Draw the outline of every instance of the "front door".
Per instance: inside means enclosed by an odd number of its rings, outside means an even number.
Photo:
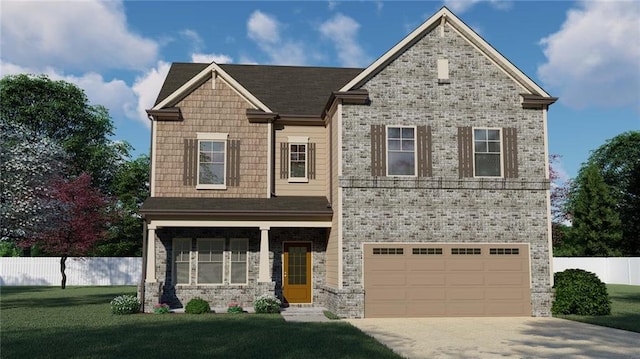
[[[283,289],[283,294],[286,303],[311,303],[311,243],[305,242],[284,242]]]

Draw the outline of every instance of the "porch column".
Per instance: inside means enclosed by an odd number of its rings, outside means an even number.
[[[271,282],[271,278],[269,268],[269,233],[270,227],[260,227],[261,235],[260,249],[259,266],[259,271],[258,282]]]
[[[152,283],[156,282],[156,276],[155,265],[156,261],[155,244],[155,228],[148,229],[147,242],[147,248],[146,255],[147,253],[146,270],[146,283]]]

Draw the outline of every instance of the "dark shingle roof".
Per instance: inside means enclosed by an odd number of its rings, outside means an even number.
[[[282,114],[309,115],[320,116],[332,92],[338,90],[364,70],[359,68],[302,67],[298,66],[250,65],[223,64],[219,66],[273,111]],[[158,97],[157,104],[209,65],[200,63],[173,63]]]

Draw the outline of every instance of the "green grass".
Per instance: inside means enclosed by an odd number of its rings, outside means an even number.
[[[640,286],[622,285],[607,284],[607,291],[612,302],[611,309],[611,315],[603,316],[591,316],[563,315],[558,317],[602,326],[626,330],[640,333]]]
[[[389,349],[347,323],[336,321],[325,323],[305,323],[285,322],[279,314],[262,314],[240,315],[216,314],[191,315],[185,314],[140,314],[119,316],[111,314],[109,302],[117,295],[135,293],[135,287],[69,287],[64,290],[52,287],[0,287],[0,357],[5,359],[26,358],[226,358],[400,358]]]

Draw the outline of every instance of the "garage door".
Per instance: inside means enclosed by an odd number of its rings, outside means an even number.
[[[442,316],[531,316],[530,291],[529,256],[528,246],[524,244],[384,244],[364,244],[365,317],[419,317]]]

